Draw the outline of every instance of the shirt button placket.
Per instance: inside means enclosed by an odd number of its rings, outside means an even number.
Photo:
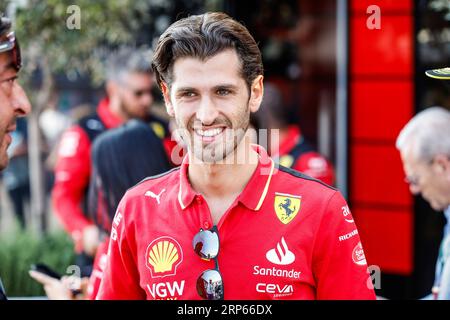
[[[204,220],[202,224],[202,228],[205,230],[209,229],[213,226],[211,224],[208,220]],[[196,201],[199,206],[202,206],[204,204],[204,200],[203,200],[202,196],[196,196]],[[202,215],[202,219],[208,219],[208,218],[203,216],[203,214]],[[204,213],[203,211],[201,212]]]

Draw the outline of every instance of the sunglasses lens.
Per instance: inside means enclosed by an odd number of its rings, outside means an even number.
[[[223,300],[224,296],[223,282],[221,274],[216,270],[205,270],[197,280],[197,289],[198,293],[203,299],[210,300]]]
[[[219,250],[219,240],[218,235],[216,232],[208,230],[202,230],[194,237],[193,242],[193,247],[195,252],[203,259],[209,260],[217,257]]]

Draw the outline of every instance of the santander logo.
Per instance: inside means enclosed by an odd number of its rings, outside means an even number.
[[[269,250],[266,254],[266,256],[267,260],[275,264],[280,265],[288,265],[294,262],[295,260],[295,255],[289,249],[284,238],[285,237],[282,237],[280,242],[278,243],[276,248]]]

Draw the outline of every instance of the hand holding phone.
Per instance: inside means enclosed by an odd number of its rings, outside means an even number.
[[[63,277],[58,273],[53,270],[45,264],[40,263],[38,264],[33,264],[30,269],[30,276],[37,281],[46,287],[46,292],[48,297],[53,300],[68,299],[73,299],[82,293],[81,289],[68,287],[67,277]],[[71,291],[70,292],[70,296],[67,295],[67,290]]]

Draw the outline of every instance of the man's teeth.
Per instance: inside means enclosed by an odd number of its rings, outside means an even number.
[[[223,128],[215,128],[217,129],[202,130],[200,129],[196,130],[196,133],[199,135],[207,137],[211,137],[215,136],[219,134],[223,131]]]

